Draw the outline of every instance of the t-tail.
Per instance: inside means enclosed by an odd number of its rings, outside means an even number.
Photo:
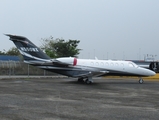
[[[50,57],[45,54],[42,50],[35,45],[29,40],[25,37],[21,36],[14,35],[8,34],[4,34],[7,36],[9,36],[11,41],[13,41],[16,46],[22,55],[25,61],[40,61],[38,62],[43,61],[51,60],[50,59]]]

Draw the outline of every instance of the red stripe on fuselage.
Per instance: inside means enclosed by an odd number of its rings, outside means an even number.
[[[75,66],[77,63],[77,58],[74,58],[73,66]]]

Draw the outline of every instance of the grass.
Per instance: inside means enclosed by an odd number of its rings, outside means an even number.
[[[103,78],[134,78],[138,79],[138,77],[128,76],[106,76]],[[142,77],[143,79],[147,79],[150,80],[148,79],[154,80],[158,80],[159,82],[159,74],[158,72],[155,76],[146,77]]]

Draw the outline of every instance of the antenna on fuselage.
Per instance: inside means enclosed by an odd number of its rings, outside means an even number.
[[[99,60],[98,59],[95,55],[95,60]]]

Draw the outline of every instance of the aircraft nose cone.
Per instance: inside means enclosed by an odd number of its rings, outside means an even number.
[[[148,74],[149,76],[153,76],[157,74],[153,71],[151,70],[148,70]]]
[[[156,75],[156,74],[153,70],[152,72],[152,76]]]
[[[143,75],[146,76],[153,76],[157,74],[153,71],[145,68],[141,68],[139,69],[143,71]]]

